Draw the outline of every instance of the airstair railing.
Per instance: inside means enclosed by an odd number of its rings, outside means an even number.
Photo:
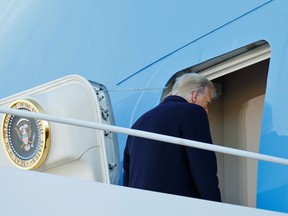
[[[88,128],[109,131],[116,133],[120,133],[134,136],[156,140],[174,144],[182,145],[207,150],[228,154],[236,156],[249,158],[281,164],[288,165],[288,159],[281,158],[253,152],[226,147],[220,146],[218,145],[205,143],[176,137],[158,134],[150,132],[143,131],[111,125],[103,124],[92,122],[51,115],[32,112],[14,109],[0,107],[0,113],[8,114],[12,115],[25,117],[27,118],[40,119],[53,122],[71,125]]]

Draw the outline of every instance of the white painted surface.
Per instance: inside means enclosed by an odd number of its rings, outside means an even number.
[[[66,177],[32,171],[21,170],[14,168],[8,168],[0,167],[1,178],[0,191],[1,215],[10,216],[27,215],[32,216],[37,215],[46,216],[67,215],[71,216],[86,215],[100,215],[111,216],[126,215],[124,216],[158,215],[172,216],[179,215],[190,215],[205,216],[209,215],[234,216],[246,216],[250,215],[257,216],[283,216],[288,214],[262,210],[234,205],[214,202],[190,198],[134,189],[113,185],[88,181],[78,180]]]
[[[109,136],[105,136],[103,130],[94,130],[51,122],[49,122],[51,134],[51,143],[49,153],[44,163],[37,171],[45,172],[74,177],[81,179],[110,183],[119,183],[119,176],[114,182],[115,175],[112,169],[108,170],[110,161],[120,167],[120,163],[113,154],[119,152],[113,149],[114,145],[108,142],[114,141]],[[0,100],[0,108],[8,108],[10,104],[20,99],[32,99],[38,103],[43,108],[44,112],[61,117],[66,117],[100,123],[104,124],[109,123],[102,120],[101,109],[97,96],[93,87],[87,80],[80,76],[76,75],[70,75],[19,93]],[[0,152],[0,166],[11,167],[15,166],[8,160],[1,143]],[[0,119],[3,119],[4,114],[0,112]],[[118,145],[116,142],[115,145],[118,149]],[[120,169],[116,168],[119,170],[118,177],[120,174]]]

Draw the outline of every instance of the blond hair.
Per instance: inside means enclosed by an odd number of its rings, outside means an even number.
[[[189,96],[192,92],[196,90],[202,93],[205,91],[205,87],[207,87],[210,91],[212,98],[216,97],[216,91],[212,82],[202,75],[195,73],[186,73],[176,78],[176,81],[171,91],[168,95],[177,95],[189,100]]]

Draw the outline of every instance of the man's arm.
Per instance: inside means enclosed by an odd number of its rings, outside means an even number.
[[[218,185],[217,168],[217,164],[215,152],[190,147],[186,147],[186,150],[190,168],[192,177],[197,188],[201,199],[205,199],[217,201],[221,201],[221,197],[220,192]],[[196,109],[191,113],[187,116],[182,126],[182,131],[184,138],[207,143],[212,143],[208,119],[207,114],[202,107],[196,107]]]

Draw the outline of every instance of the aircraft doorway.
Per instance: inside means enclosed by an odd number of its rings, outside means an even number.
[[[222,87],[222,94],[213,102],[209,108],[209,116],[211,132],[214,143],[228,147],[256,152],[259,152],[260,134],[262,119],[262,115],[269,62],[269,60],[265,60],[213,80],[214,82]],[[224,202],[243,205],[252,207],[256,207],[256,189],[258,164],[257,160],[250,159],[217,153],[218,165],[218,174],[222,196]]]
[[[215,144],[238,149],[259,152],[260,135],[262,120],[262,115],[267,79],[270,57],[270,45],[265,41],[259,41],[218,57],[212,59],[198,65],[193,66],[177,73],[171,78],[167,84],[167,88],[163,93],[163,97],[170,91],[175,81],[175,78],[183,73],[196,72],[204,75],[213,81],[217,90],[218,96],[209,107],[209,118],[212,137]],[[222,198],[223,202],[253,207],[256,207],[256,196],[258,165],[258,161],[251,159],[217,153],[218,169],[218,174]]]

